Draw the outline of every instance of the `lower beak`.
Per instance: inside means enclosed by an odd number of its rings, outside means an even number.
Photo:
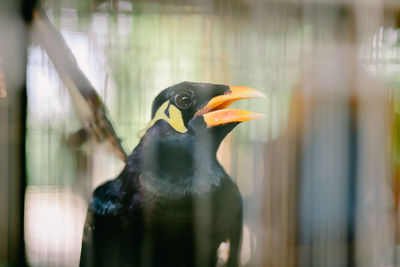
[[[248,87],[240,86],[231,86],[229,91],[222,95],[217,96],[211,99],[201,110],[197,111],[195,115],[202,115],[208,127],[216,126],[225,124],[233,122],[239,122],[248,121],[266,116],[263,114],[257,113],[244,110],[234,109],[225,109],[230,105],[236,101],[241,99],[256,98],[265,98],[266,96],[260,92],[254,89]]]

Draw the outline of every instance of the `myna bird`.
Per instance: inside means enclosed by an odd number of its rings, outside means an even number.
[[[242,223],[242,199],[238,189],[216,158],[216,152],[221,142],[228,133],[241,122],[262,117],[262,114],[236,109],[227,109],[228,106],[237,100],[255,97],[265,97],[262,93],[247,87],[202,83],[183,82],[163,90],[155,99],[152,106],[152,119],[142,132],[140,142],[128,157],[124,168],[116,179],[107,182],[95,189],[89,208],[85,225],[80,266],[169,266],[173,267],[192,266],[216,266],[218,249],[222,242],[229,245],[229,253],[226,266],[238,266]]]

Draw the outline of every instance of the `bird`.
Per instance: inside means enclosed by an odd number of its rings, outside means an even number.
[[[263,117],[263,114],[237,109],[226,108],[237,100],[258,97],[266,97],[262,93],[249,87],[207,83],[198,83],[185,81],[162,90],[155,98],[152,105],[151,119],[146,128],[139,132],[140,141],[127,158],[124,168],[116,178],[106,182],[95,189],[90,202],[83,231],[80,266],[170,266],[175,267],[198,266],[215,266],[218,262],[218,250],[221,244],[229,244],[229,252],[225,264],[230,267],[238,266],[241,241],[243,214],[242,198],[239,189],[218,161],[216,154],[222,141],[239,123]]]

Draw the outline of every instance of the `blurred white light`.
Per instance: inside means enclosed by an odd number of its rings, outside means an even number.
[[[25,232],[27,256],[31,266],[45,265],[52,266],[77,266],[79,261],[82,234],[86,211],[86,205],[84,200],[73,193],[65,189],[50,188],[38,189],[31,187],[26,191],[25,222]]]

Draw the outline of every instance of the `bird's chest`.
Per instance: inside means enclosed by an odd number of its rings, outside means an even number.
[[[192,202],[184,203],[179,203],[165,202],[146,206],[143,211],[143,215],[142,226],[139,233],[134,236],[141,236],[140,241],[141,257],[155,259],[150,265],[157,266],[193,266],[198,251],[199,242],[203,242],[201,246],[210,254],[206,257],[213,257],[213,252],[218,241],[215,239],[214,230],[211,223],[205,223],[204,219],[213,217],[211,210],[206,213],[197,213],[196,205]],[[153,255],[157,255],[156,259]]]
[[[177,243],[181,242],[185,244],[185,240],[191,242],[200,234],[204,236],[212,236],[217,227],[216,223],[221,215],[220,215],[213,202],[211,197],[204,198],[189,198],[174,200],[165,200],[161,202],[152,203],[144,206],[143,213],[143,221],[144,229],[149,233],[156,235],[160,240],[164,239],[169,242],[172,240]]]
[[[230,221],[229,220],[230,216],[227,216],[226,209],[222,209],[216,200],[214,195],[201,196],[203,197],[191,197],[176,199],[147,198],[142,196],[141,198],[140,212],[141,216],[135,218],[131,225],[133,230],[132,235],[126,236],[129,242],[136,244],[135,249],[129,251],[135,251],[135,258],[142,259],[154,259],[155,262],[148,263],[152,266],[195,266],[194,262],[200,259],[206,262],[200,266],[214,266],[214,262],[216,258],[216,252],[220,243],[227,240]],[[136,212],[140,209],[135,208]]]
[[[180,232],[187,231],[193,226],[195,219],[195,207],[192,199],[172,200],[167,200],[163,199],[165,200],[151,202],[144,206],[143,211],[143,221],[146,228],[153,231],[162,231],[167,233],[172,232]]]

